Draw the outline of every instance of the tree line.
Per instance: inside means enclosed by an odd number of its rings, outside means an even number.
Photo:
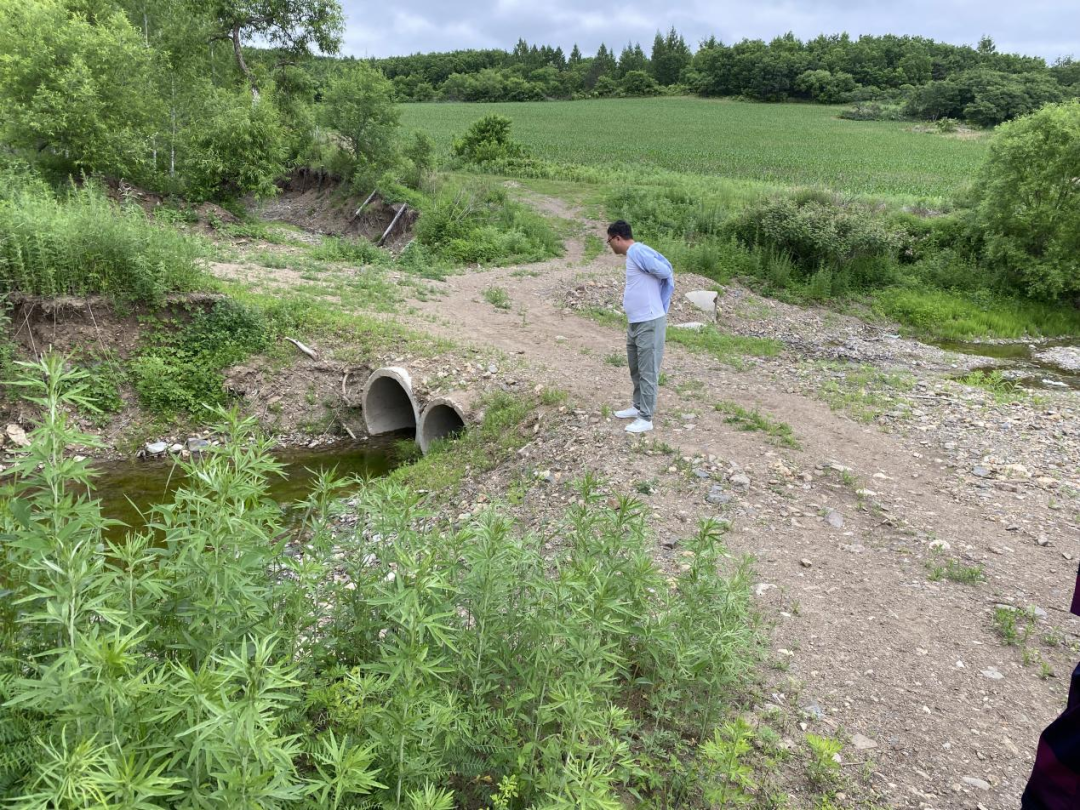
[[[991,126],[1051,103],[1080,95],[1080,62],[1066,57],[1049,66],[1043,58],[1001,53],[989,37],[982,37],[977,46],[954,45],[916,36],[876,36],[822,35],[804,42],[789,33],[769,41],[748,39],[729,45],[709,37],[694,52],[674,27],[664,35],[657,32],[648,55],[639,43],[627,43],[618,54],[602,43],[594,56],[584,56],[576,45],[568,56],[561,48],[518,41],[513,50],[473,50],[397,56],[372,61],[392,82],[400,101],[515,101],[692,93],[708,97],[742,97],[762,102],[803,101],[835,104],[869,102],[889,103],[905,114],[925,119],[956,118]]]

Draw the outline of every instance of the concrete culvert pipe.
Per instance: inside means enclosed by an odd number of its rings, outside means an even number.
[[[419,420],[418,407],[412,388],[411,378],[407,370],[401,367],[384,367],[374,371],[368,379],[364,387],[362,402],[365,423],[369,435],[377,435],[411,428],[416,429]]]
[[[471,420],[469,403],[471,398],[467,394],[463,395],[437,397],[428,402],[421,415],[417,431],[417,439],[422,452],[426,454],[435,441],[457,435],[464,431]]]

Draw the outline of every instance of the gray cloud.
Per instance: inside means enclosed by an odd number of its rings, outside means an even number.
[[[1049,60],[1068,55],[1080,56],[1080,4],[1072,0],[1032,0],[1022,3],[994,0],[772,0],[736,3],[728,0],[687,0],[670,8],[639,0],[601,0],[585,6],[566,0],[485,0],[469,3],[452,0],[400,0],[391,7],[360,0],[342,0],[348,22],[343,52],[357,56],[382,56],[473,48],[512,48],[519,37],[531,43],[560,45],[567,53],[575,42],[587,56],[603,42],[617,51],[628,42],[640,42],[647,51],[656,32],[675,26],[692,46],[711,35],[730,43],[746,37],[767,39],[791,31],[804,40],[825,33],[921,35],[956,44],[975,44],[983,33],[992,37],[1001,51],[1042,56]]]

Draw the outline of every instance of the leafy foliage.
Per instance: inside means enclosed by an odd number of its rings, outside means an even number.
[[[337,132],[346,146],[350,160],[348,175],[360,187],[369,186],[396,160],[396,147],[395,140],[400,114],[393,100],[393,88],[390,82],[371,66],[361,62],[341,71],[325,89],[321,109],[324,123]]]
[[[1010,283],[1032,298],[1050,301],[1068,301],[1080,298],[1080,145],[1080,101],[1048,106],[1032,115],[1003,126],[996,135],[977,185],[978,204],[976,222],[985,232],[987,259]]]
[[[298,527],[286,531],[279,509],[265,499],[266,480],[278,471],[250,423],[220,411],[222,447],[183,467],[188,476],[172,502],[150,509],[146,529],[132,529],[122,541],[106,541],[97,502],[85,496],[91,469],[65,454],[66,445],[92,443],[67,421],[68,408],[85,407],[83,377],[52,356],[31,367],[20,384],[40,404],[45,417],[0,493],[0,529],[7,538],[0,573],[9,597],[0,602],[0,734],[6,742],[0,761],[0,797],[20,806],[221,806],[426,808],[479,805],[619,808],[625,790],[644,792],[664,780],[632,742],[648,727],[708,736],[757,656],[746,564],[722,576],[722,525],[706,521],[686,543],[694,555],[688,569],[668,583],[652,560],[641,503],[623,497],[610,506],[598,482],[586,475],[561,528],[564,551],[545,559],[542,538],[523,534],[493,510],[461,527],[433,526],[416,493],[394,483],[372,483],[360,495],[354,533],[342,535],[329,513],[338,485],[325,475],[301,509]]]

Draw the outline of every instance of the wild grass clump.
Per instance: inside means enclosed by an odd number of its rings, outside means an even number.
[[[389,260],[389,255],[384,251],[365,239],[351,239],[329,236],[324,238],[319,244],[311,248],[309,252],[310,257],[318,261],[345,263],[356,265],[379,265],[386,264]]]
[[[667,772],[676,767],[702,774],[700,783],[684,775],[677,806],[703,807],[720,780],[742,772],[719,763],[724,735],[713,735],[751,671],[758,651],[746,564],[727,564],[720,525],[707,520],[683,543],[691,553],[684,571],[669,580],[654,564],[642,504],[631,498],[612,499],[587,475],[560,523],[558,552],[493,510],[459,526],[434,523],[415,491],[389,480],[362,489],[346,532],[330,518],[338,485],[325,475],[299,511],[300,524],[286,531],[280,509],[267,499],[266,481],[280,471],[249,422],[219,410],[221,446],[183,467],[188,474],[172,501],[149,510],[147,528],[107,541],[98,502],[85,495],[93,472],[64,451],[69,444],[93,445],[65,416],[82,399],[82,378],[51,356],[30,368],[21,385],[42,404],[44,417],[26,454],[6,475],[0,498],[0,530],[9,540],[0,563],[0,650],[0,799],[24,806],[112,806],[167,807],[204,806],[429,808],[472,807],[622,807],[624,796],[671,792]],[[686,740],[713,740],[689,769],[670,753]]]
[[[99,187],[89,181],[58,196],[43,183],[32,178],[5,174],[0,181],[0,291],[52,296],[102,293],[127,301],[159,302],[167,292],[196,290],[205,279],[197,263],[206,250],[197,238],[185,235],[166,224],[154,223],[136,206],[119,206],[109,201]]]
[[[505,190],[490,185],[448,187],[439,192],[423,210],[416,226],[416,239],[438,257],[454,265],[477,264],[486,265],[538,261],[562,254],[562,243],[557,233],[543,217],[524,206],[509,199]]]

